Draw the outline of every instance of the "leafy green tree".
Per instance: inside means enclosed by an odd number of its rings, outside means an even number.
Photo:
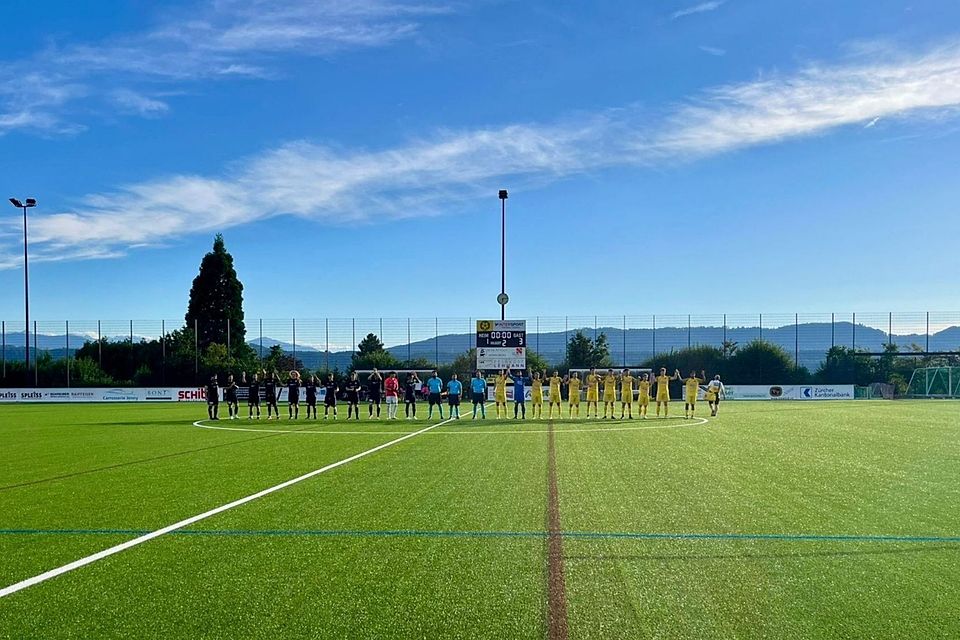
[[[200,348],[203,353],[210,344],[216,343],[234,346],[246,346],[242,291],[243,287],[237,276],[231,254],[226,251],[222,234],[216,234],[212,251],[207,253],[202,259],[198,275],[194,278],[189,296],[188,310],[185,316],[186,326],[191,329],[196,325]],[[228,339],[227,329],[228,319],[230,326],[230,334]]]
[[[662,367],[666,367],[670,375],[678,368],[685,377],[691,371],[695,371],[699,374],[702,370],[710,375],[717,373],[724,374],[728,360],[724,355],[724,349],[710,346],[695,346],[655,356],[643,362],[640,366],[651,369],[656,373]]]
[[[607,336],[602,333],[597,337],[596,341],[585,335],[582,330],[578,330],[569,340],[566,347],[566,356],[563,369],[598,367],[610,367],[612,363]]]
[[[362,369],[370,369],[377,368],[382,370],[399,368],[400,362],[394,355],[385,350],[383,342],[373,333],[368,333],[361,341],[358,345],[358,350],[351,358],[353,370]]]
[[[736,354],[727,360],[724,366],[725,378],[728,382],[740,384],[797,384],[809,381],[810,375],[806,368],[796,366],[792,356],[781,347],[766,341],[756,340],[737,350]]]

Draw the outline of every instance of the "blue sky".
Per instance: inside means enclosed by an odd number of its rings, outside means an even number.
[[[499,188],[508,187],[508,283],[510,316],[956,309],[960,120],[960,7],[955,1],[792,2],[664,0],[645,2],[460,2],[193,0],[156,4],[141,0],[77,2],[8,0],[0,12],[10,34],[0,45],[0,177],[6,196],[37,197],[41,206],[31,213],[31,309],[36,319],[173,318],[182,316],[191,279],[215,232],[222,231],[243,280],[248,317],[495,316],[499,282]],[[22,318],[22,249],[17,212],[9,206],[0,221],[0,319]]]

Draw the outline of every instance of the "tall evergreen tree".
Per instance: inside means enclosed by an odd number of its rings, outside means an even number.
[[[199,345],[202,351],[212,343],[227,345],[227,320],[229,320],[231,346],[235,348],[245,345],[245,331],[242,294],[243,286],[239,280],[235,271],[231,254],[226,251],[222,234],[216,234],[212,250],[203,257],[197,277],[193,281],[189,297],[188,309],[185,317],[187,330],[192,330],[196,321]]]

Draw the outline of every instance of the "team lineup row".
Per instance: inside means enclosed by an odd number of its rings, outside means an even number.
[[[525,419],[527,387],[529,383],[533,418],[542,419],[545,383],[547,387],[548,419],[552,419],[555,406],[558,418],[562,418],[563,395],[567,396],[568,418],[580,418],[581,387],[585,387],[586,418],[590,418],[591,405],[594,419],[599,419],[599,404],[602,396],[604,419],[614,419],[619,390],[620,419],[633,419],[633,404],[637,405],[638,417],[646,420],[652,387],[656,384],[655,400],[657,417],[668,417],[671,381],[682,380],[685,386],[685,417],[694,417],[699,392],[707,377],[701,369],[699,378],[694,370],[684,379],[678,370],[668,377],[666,368],[662,368],[652,381],[646,372],[636,379],[627,368],[618,375],[612,368],[602,375],[592,368],[582,380],[577,372],[560,377],[558,370],[548,377],[546,372],[534,372],[530,378],[509,369],[499,371],[492,379],[497,418],[507,417],[507,385],[512,385],[515,419]],[[307,419],[317,419],[318,390],[323,390],[324,418],[337,419],[337,395],[343,390],[348,407],[347,419],[360,419],[359,405],[364,387],[356,372],[352,372],[342,389],[331,373],[322,382],[316,375],[303,379],[298,371],[292,370],[284,385],[277,371],[255,373],[249,382],[243,372],[239,385],[231,374],[222,390],[231,420],[239,418],[238,390],[243,386],[248,390],[248,419],[260,419],[261,391],[267,408],[267,419],[280,419],[278,401],[280,388],[286,387],[288,396],[288,415],[290,419],[299,419],[300,391],[304,390]],[[402,386],[396,372],[389,372],[385,377],[375,368],[367,378],[366,391],[369,417],[381,416],[381,403],[386,402],[388,420],[397,419],[400,394],[403,394],[406,419],[415,419],[418,396],[422,394],[428,402],[428,419],[432,418],[435,406],[443,420],[443,400],[448,403],[451,419],[460,419],[460,406],[465,387],[455,372],[445,384],[436,371],[423,383],[415,372],[408,373]],[[485,418],[488,382],[479,369],[471,379],[469,389],[473,407],[473,419]],[[716,416],[725,391],[718,374],[704,388],[712,416]],[[220,385],[215,374],[205,388],[210,420],[219,420]]]

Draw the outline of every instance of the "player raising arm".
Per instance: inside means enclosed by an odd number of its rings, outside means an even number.
[[[656,398],[657,412],[657,416],[660,417],[661,404],[664,410],[663,417],[668,417],[670,398],[669,382],[681,379],[679,369],[676,369],[672,377],[666,375],[666,367],[661,367],[660,374],[656,377],[657,389]]]
[[[298,419],[299,415],[299,401],[301,381],[299,372],[295,370],[291,370],[287,381],[288,397],[288,406],[289,420]]]
[[[223,389],[224,400],[227,404],[228,408],[229,419],[233,420],[238,418],[238,413],[239,413],[237,392],[238,386],[232,374],[229,374],[227,380],[227,384]]]
[[[254,407],[256,410],[256,418],[260,420],[260,396],[261,382],[258,373],[254,373],[252,381],[247,384],[245,370],[242,374],[241,384],[248,386],[248,419],[253,419]]]
[[[725,388],[720,378],[719,373],[707,384],[706,394],[706,398],[711,411],[711,416],[717,416],[719,405],[721,398],[725,398]]]
[[[685,387],[685,417],[691,418],[694,417],[696,402],[698,397],[700,386],[705,380],[705,373],[701,371],[702,377],[698,378],[695,371],[691,371],[689,377],[684,379]]]
[[[417,398],[417,394],[422,383],[415,372],[408,373],[404,388],[405,410],[405,416],[407,420],[416,419]]]
[[[383,382],[383,378],[377,368],[374,368],[372,373],[367,377],[367,382],[369,417],[372,418],[374,414],[374,407],[376,411],[376,417],[379,418],[381,411],[381,390]]]
[[[330,373],[327,377],[324,387],[325,399],[324,398],[325,410],[324,419],[328,419],[330,411],[332,408],[333,419],[337,420],[337,394],[340,390],[334,378],[334,374]]]

